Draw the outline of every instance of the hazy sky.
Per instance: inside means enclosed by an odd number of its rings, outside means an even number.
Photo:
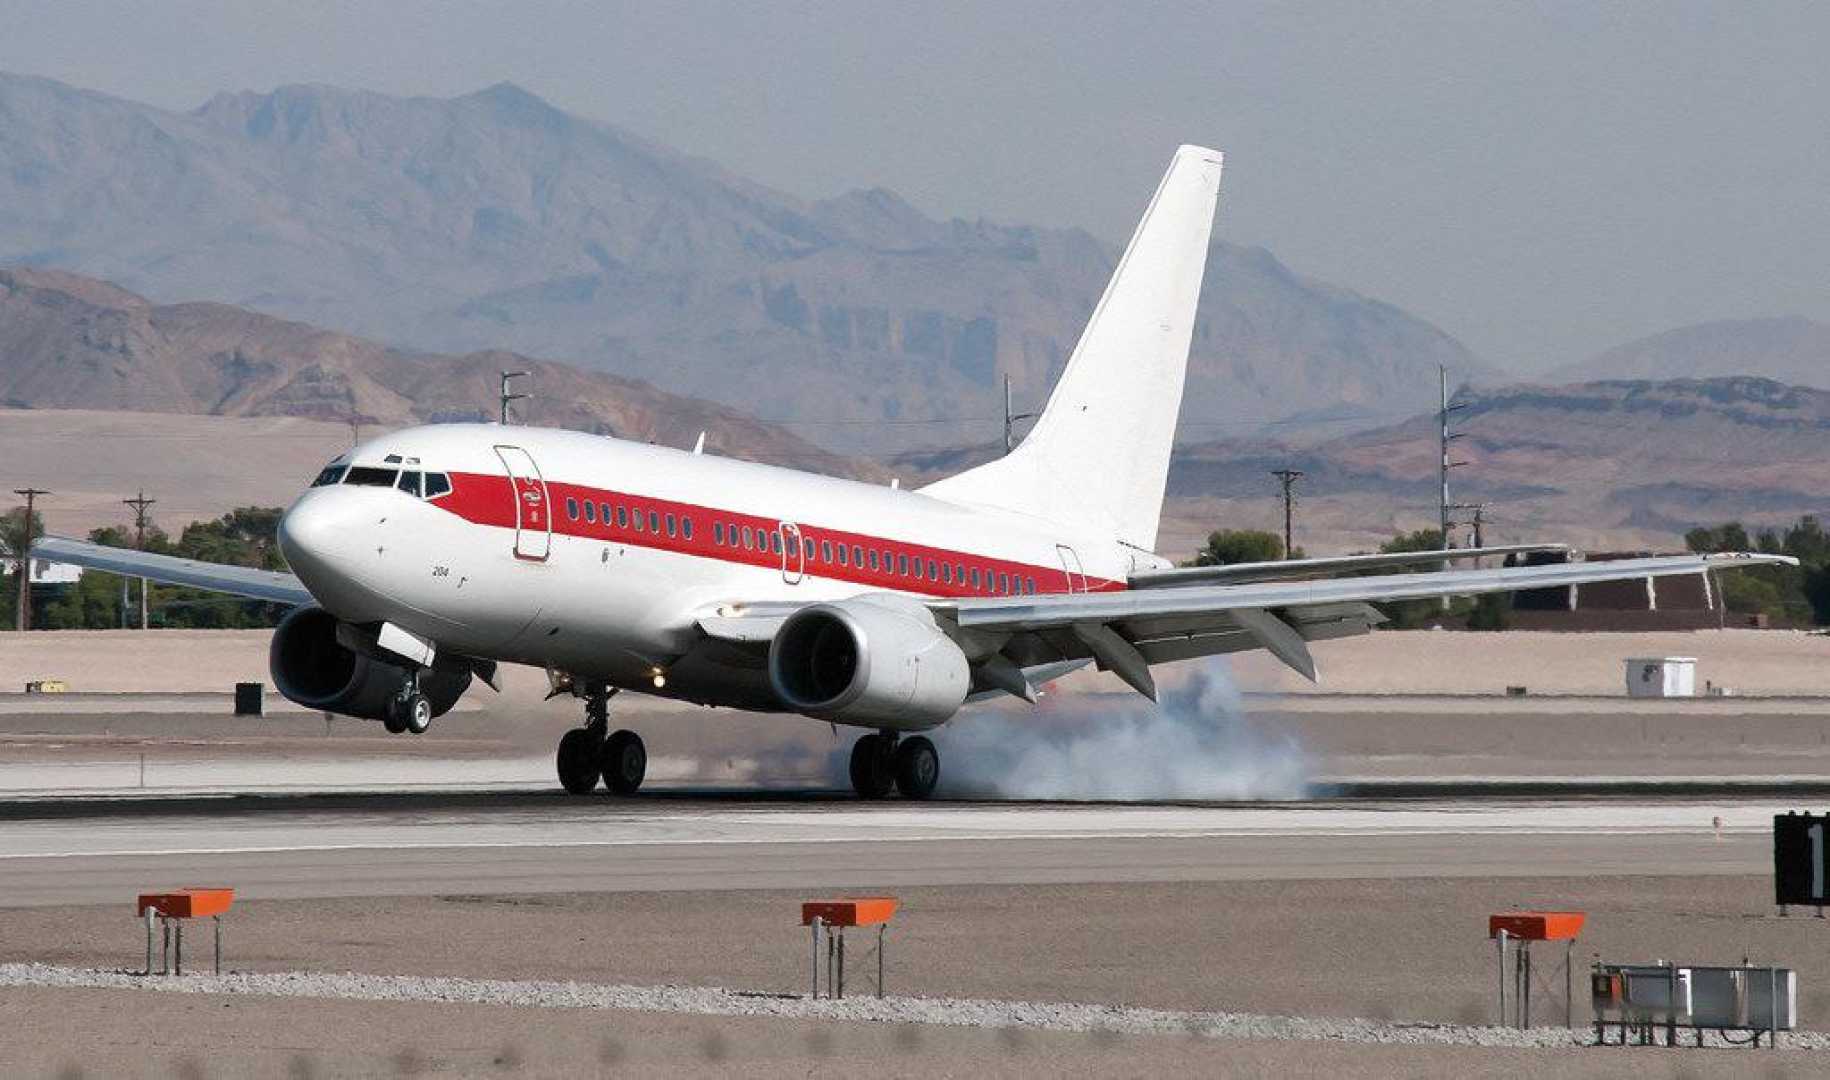
[[[312,81],[442,97],[511,79],[575,113],[625,126],[801,196],[818,197],[861,186],[890,186],[930,213],[1085,228],[1122,241],[1176,143],[1205,142],[1229,153],[1218,229],[1228,240],[1267,246],[1298,271],[1393,302],[1436,322],[1488,359],[1521,372],[1577,358],[1646,333],[1705,319],[1798,313],[1830,321],[1830,3],[1272,4],[988,3],[702,4],[343,2],[163,0],[157,4],[0,0],[0,65],[174,108],[192,108],[216,91]]]

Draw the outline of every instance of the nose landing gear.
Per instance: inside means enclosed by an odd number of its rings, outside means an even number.
[[[569,794],[586,795],[593,791],[601,778],[610,792],[620,795],[634,795],[644,779],[647,759],[644,745],[639,735],[626,729],[607,734],[609,698],[617,692],[615,688],[593,683],[582,694],[586,703],[586,722],[583,727],[570,730],[561,738],[556,755],[557,774],[562,785]]]
[[[901,740],[895,731],[862,735],[854,745],[850,761],[850,775],[854,789],[862,799],[874,800],[888,797],[893,789],[907,799],[922,800],[930,798],[938,782],[939,771],[938,752],[930,740],[920,735]]]
[[[395,696],[388,700],[384,712],[384,725],[387,731],[395,734],[404,733],[423,734],[428,730],[433,718],[431,702],[419,691],[417,671],[406,679]]]

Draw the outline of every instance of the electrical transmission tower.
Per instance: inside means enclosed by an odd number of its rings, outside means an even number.
[[[501,426],[509,426],[512,422],[511,404],[516,401],[530,398],[530,394],[511,391],[511,380],[528,376],[532,373],[525,371],[500,371],[499,416]]]

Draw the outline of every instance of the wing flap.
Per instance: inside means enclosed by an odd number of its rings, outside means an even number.
[[[1171,588],[1199,584],[1234,584],[1329,575],[1362,570],[1387,569],[1519,554],[1569,551],[1567,544],[1547,543],[1452,549],[1440,551],[1372,554],[1137,571],[1129,576],[1128,583],[1131,589]]]

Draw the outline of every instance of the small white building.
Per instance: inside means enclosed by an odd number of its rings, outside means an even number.
[[[1695,697],[1695,675],[1696,659],[1692,657],[1650,657],[1646,658],[1630,658],[1625,661],[1626,687],[1629,697],[1646,698]]]

